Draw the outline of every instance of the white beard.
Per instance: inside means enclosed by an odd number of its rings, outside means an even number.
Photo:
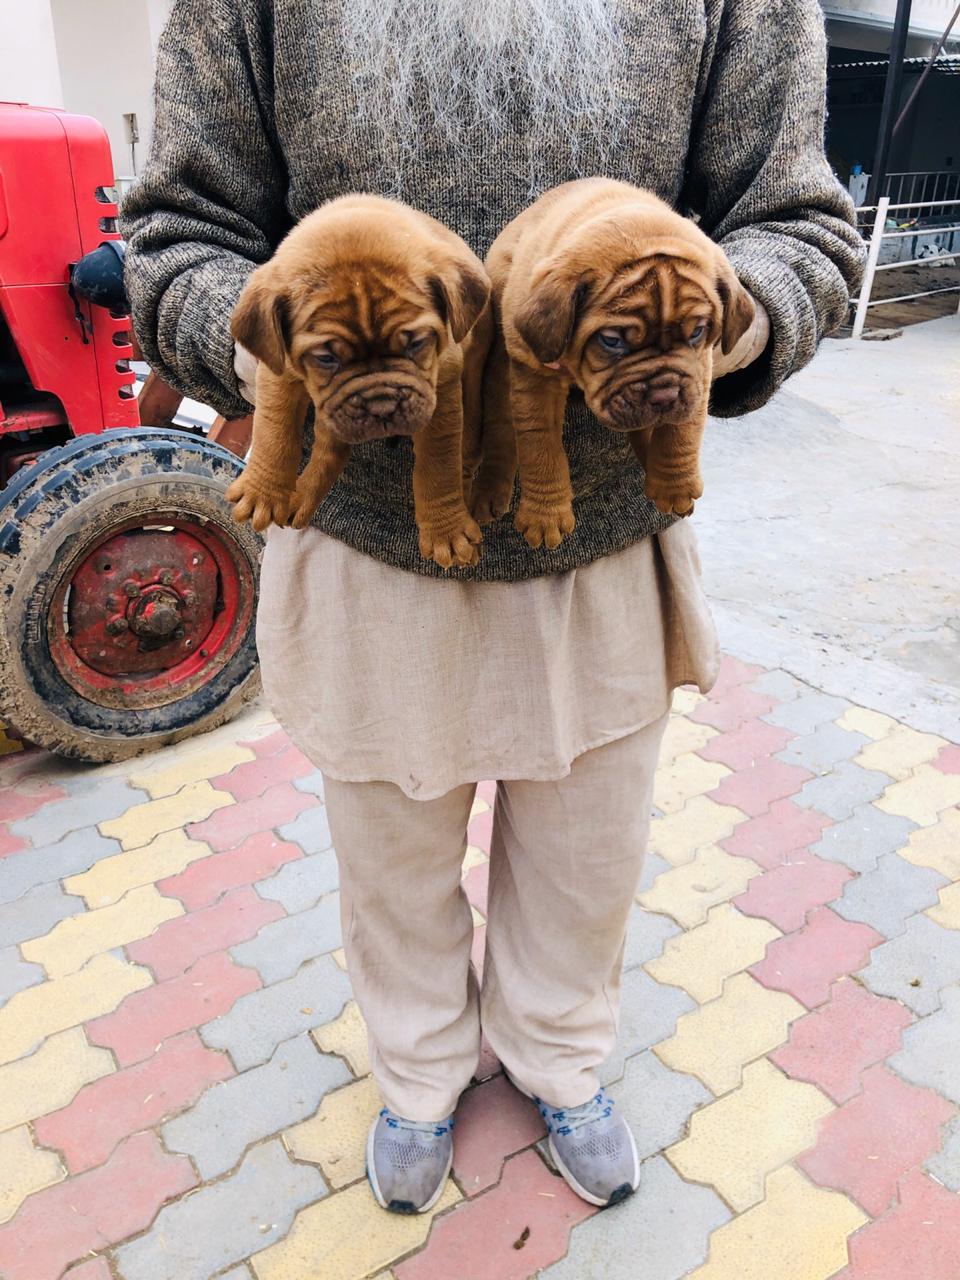
[[[478,126],[497,134],[512,126],[508,120],[520,101],[532,143],[528,151],[530,187],[537,187],[536,153],[544,138],[567,149],[571,171],[579,174],[579,151],[587,141],[594,156],[608,154],[616,132],[614,70],[617,39],[613,0],[344,0],[342,23],[358,100],[360,124],[375,128],[389,143],[382,176],[387,184],[401,189],[404,170],[418,157],[426,135],[434,128],[452,145],[467,144]]]

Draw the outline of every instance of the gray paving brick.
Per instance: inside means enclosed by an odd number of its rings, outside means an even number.
[[[130,807],[151,799],[145,791],[131,787],[120,779],[108,779],[89,792],[74,794],[46,805],[33,814],[10,825],[15,834],[28,838],[35,846],[54,844],[70,833],[96,827],[98,823],[120,816]]]
[[[238,964],[254,968],[259,972],[265,986],[293,976],[305,961],[328,953],[341,945],[339,892],[325,896],[315,907],[295,915],[283,917],[264,926],[254,938],[231,948],[230,953]]]
[[[862,873],[876,867],[879,858],[904,847],[911,831],[916,828],[916,824],[905,818],[888,814],[871,803],[859,805],[848,818],[826,829],[821,840],[812,846],[812,852],[822,858],[843,864],[853,871]]]
[[[319,800],[324,801],[324,790],[322,774],[320,770],[316,770],[306,776],[293,780],[293,786],[299,791],[316,796]]]
[[[0,907],[0,948],[32,938],[45,936],[56,923],[85,909],[84,900],[78,896],[66,894],[58,881],[34,887],[17,900]],[[10,855],[0,863],[0,898],[5,886],[5,868],[15,855]]]
[[[251,1149],[234,1176],[201,1189],[163,1208],[147,1233],[115,1250],[116,1271],[125,1280],[208,1280],[224,1269],[286,1236],[298,1211],[326,1195],[326,1187],[317,1168],[291,1162],[279,1140]]]
[[[696,1005],[692,998],[679,988],[658,983],[641,968],[627,970],[623,975],[621,993],[620,1029],[616,1048],[599,1070],[602,1084],[609,1084],[620,1079],[624,1072],[626,1060],[671,1036],[681,1015],[694,1009]]]
[[[895,853],[888,853],[879,859],[877,867],[846,883],[841,898],[832,904],[835,911],[846,919],[869,924],[889,940],[903,932],[908,917],[937,903],[940,889],[949,881],[931,868],[914,866]]]
[[[281,838],[298,844],[307,855],[319,853],[331,848],[332,842],[327,819],[326,806],[316,806],[301,813],[292,821],[278,828],[278,833]]]
[[[94,827],[73,832],[55,843],[8,855],[0,863],[0,903],[12,903],[37,886],[48,884],[88,869],[101,858],[120,852],[121,846],[117,840],[101,836]]]
[[[907,1081],[917,1085],[931,1088],[960,1106],[960,987],[953,986],[941,992],[941,1008],[905,1029],[900,1050],[888,1059],[888,1065]]]
[[[943,1141],[940,1151],[926,1161],[924,1166],[928,1173],[951,1191],[960,1192],[960,1116],[956,1116],[943,1130]]]
[[[311,856],[296,859],[283,865],[277,873],[255,886],[256,892],[263,898],[279,902],[290,915],[307,910],[317,904],[320,898],[336,890],[339,882],[336,857],[332,849]]]
[[[645,856],[637,892],[639,894],[651,888],[658,876],[671,869],[671,864],[665,859],[658,855],[648,852]]]
[[[924,914],[918,914],[909,919],[901,935],[874,948],[869,963],[859,974],[866,985],[877,994],[896,998],[919,1014],[928,1014],[939,1008],[942,990],[960,980],[960,932],[942,928]]]
[[[798,735],[810,735],[819,725],[835,720],[845,712],[851,705],[848,701],[815,691],[811,691],[780,705],[762,717],[765,721],[791,730]]]
[[[810,686],[783,670],[777,669],[765,673],[747,685],[750,690],[775,698],[777,702],[782,703],[795,700],[801,696],[811,692]]]
[[[831,817],[836,821],[849,818],[856,808],[878,798],[893,782],[887,775],[875,770],[867,770],[848,761],[843,761],[827,775],[808,780],[793,799],[795,804],[803,808],[812,808]]]
[[[667,916],[648,911],[635,902],[631,909],[627,931],[623,965],[625,970],[632,968],[660,956],[666,941],[682,931],[679,925]]]
[[[307,1033],[280,1046],[268,1063],[209,1087],[194,1106],[162,1127],[162,1136],[167,1149],[191,1155],[203,1180],[212,1180],[231,1169],[248,1146],[314,1114],[325,1093],[353,1079],[342,1058],[320,1054]]]
[[[622,1079],[615,1084],[611,1091],[634,1134],[641,1161],[658,1154],[684,1137],[690,1116],[698,1109],[714,1100],[713,1094],[699,1081],[689,1075],[671,1070],[662,1063],[650,1049],[627,1060]]]
[[[201,1037],[208,1046],[228,1051],[239,1072],[267,1062],[280,1044],[338,1017],[352,991],[346,975],[329,956],[323,956],[302,966],[294,977],[242,996],[228,1013],[200,1027]]]
[[[870,740],[865,735],[843,729],[830,721],[821,725],[811,734],[795,738],[775,757],[786,763],[801,766],[818,776],[828,772],[841,761],[852,759]]]
[[[252,1280],[252,1273],[246,1264],[231,1269],[227,1272],[220,1272],[215,1280]]]
[[[15,945],[0,949],[0,1008],[18,992],[43,981],[45,976],[44,970],[40,965],[25,961]]]
[[[537,1274],[550,1280],[667,1280],[678,1280],[706,1261],[711,1233],[731,1219],[730,1211],[712,1189],[685,1182],[662,1156],[643,1164],[639,1190],[613,1212],[594,1215],[573,1229],[566,1257]]]

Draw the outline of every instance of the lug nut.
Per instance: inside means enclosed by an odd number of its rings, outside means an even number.
[[[127,630],[129,625],[125,617],[117,617],[107,622],[106,627],[107,633],[111,635],[117,635]]]
[[[126,595],[130,598],[137,598],[141,593],[140,585],[135,580],[129,580],[124,583],[123,588]]]
[[[160,583],[164,585],[170,585],[174,579],[174,574],[172,570],[167,569],[160,572],[159,579]]]
[[[186,607],[193,607],[196,603],[197,599],[196,592],[189,590],[182,595],[183,602]]]
[[[106,609],[116,609],[116,601],[115,597],[111,595],[107,597],[104,603]]]

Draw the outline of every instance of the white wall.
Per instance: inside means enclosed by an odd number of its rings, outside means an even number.
[[[28,102],[38,106],[63,106],[63,96],[50,0],[9,0],[0,16],[0,100]]]
[[[897,7],[896,0],[821,0],[827,17],[839,17],[849,20],[854,20],[867,26],[888,30],[892,27]],[[910,30],[912,36],[939,38],[949,21],[955,8],[956,0],[912,0]],[[869,48],[868,45],[859,44],[855,47]]]

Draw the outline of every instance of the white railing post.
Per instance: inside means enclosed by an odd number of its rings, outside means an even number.
[[[869,247],[867,264],[857,305],[853,326],[852,337],[858,340],[862,336],[873,287],[875,274],[880,252],[890,200],[888,196],[882,196],[879,200],[872,234]]]

